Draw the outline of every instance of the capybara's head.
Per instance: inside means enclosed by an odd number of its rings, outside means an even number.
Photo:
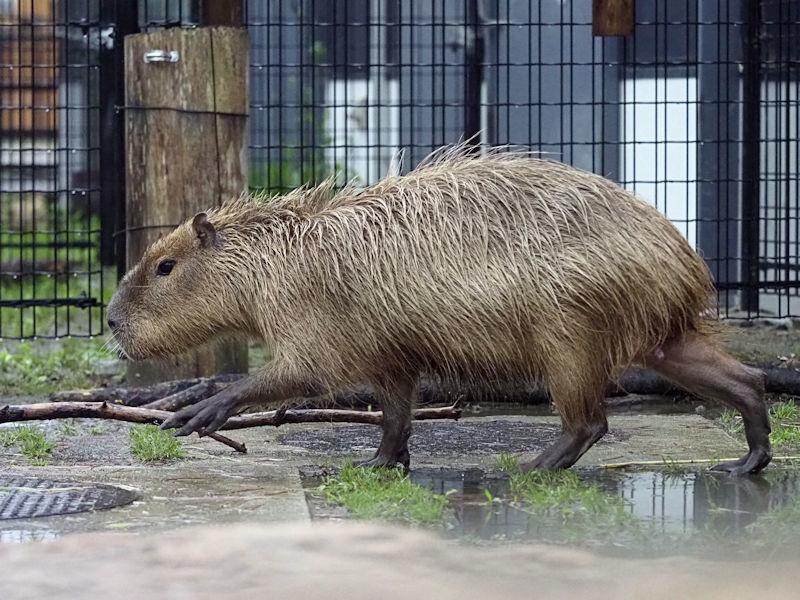
[[[125,275],[107,307],[107,320],[115,341],[122,354],[134,360],[178,354],[210,340],[227,322],[225,312],[233,307],[225,306],[230,295],[223,290],[220,264],[224,243],[222,237],[205,213],[200,213],[149,247],[139,262]]]

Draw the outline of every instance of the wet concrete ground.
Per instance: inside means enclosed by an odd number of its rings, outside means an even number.
[[[0,521],[0,541],[47,539],[63,534],[82,531],[133,530],[143,532],[181,526],[256,520],[261,522],[310,521],[299,471],[303,468],[340,466],[346,458],[369,457],[379,441],[380,429],[369,425],[334,424],[324,425],[306,424],[232,431],[233,438],[245,443],[249,453],[242,455],[208,438],[184,437],[188,458],[172,462],[140,464],[128,454],[128,424],[93,420],[74,420],[75,431],[65,435],[61,422],[40,422],[58,442],[49,465],[40,467],[28,466],[24,457],[12,454],[11,448],[0,448],[4,476],[118,484],[138,489],[141,498],[133,504],[111,510],[52,517]],[[450,467],[463,470],[476,469],[492,472],[501,451],[519,455],[522,460],[533,457],[556,438],[559,428],[556,416],[483,416],[462,418],[459,422],[437,421],[417,422],[410,443],[413,469]],[[623,415],[610,417],[610,433],[581,459],[579,467],[640,460],[723,458],[740,456],[744,451],[743,444],[733,439],[709,420],[695,414]]]
[[[5,599],[142,597],[171,599],[235,597],[248,598],[484,598],[488,597],[629,598],[714,598],[793,597],[797,564],[778,561],[722,563],[719,557],[658,559],[616,558],[538,543],[470,547],[432,534],[376,525],[312,523],[300,472],[341,465],[346,457],[365,457],[374,452],[380,429],[366,425],[289,425],[232,432],[231,437],[246,443],[249,453],[243,456],[209,439],[184,438],[189,458],[174,462],[141,464],[128,454],[128,424],[76,419],[74,431],[65,431],[61,422],[39,422],[58,443],[49,466],[32,467],[10,449],[0,448],[3,477],[32,477],[121,485],[138,490],[139,500],[120,508],[60,516],[0,521],[0,553],[0,597]],[[412,467],[418,478],[433,477],[448,489],[459,488],[464,496],[484,485],[501,451],[531,458],[552,440],[559,430],[556,416],[471,416],[460,421],[417,422],[411,441]],[[707,419],[691,412],[684,414],[610,416],[610,434],[583,457],[580,467],[639,460],[722,458],[741,456],[745,447]],[[511,513],[501,517],[513,525]]]

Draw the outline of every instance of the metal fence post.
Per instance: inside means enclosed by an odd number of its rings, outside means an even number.
[[[761,75],[761,41],[760,37],[761,21],[761,0],[746,0],[742,5],[743,37],[743,65],[742,172],[742,278],[744,283],[741,302],[743,310],[753,313],[759,312],[759,249],[760,185]]]
[[[482,31],[482,21],[478,5],[480,0],[468,0],[466,5],[465,26],[465,73],[464,106],[464,140],[471,140],[473,144],[480,143],[478,137],[481,131],[481,93],[483,78],[484,41]]]
[[[103,265],[117,265],[118,279],[125,273],[125,236],[121,233],[125,227],[125,162],[124,145],[125,133],[123,116],[120,108],[124,98],[124,54],[123,39],[126,35],[138,32],[138,3],[122,0],[101,0],[100,7],[101,45],[99,52],[99,96],[101,105],[100,124],[100,183],[101,205],[101,242],[100,257]]]

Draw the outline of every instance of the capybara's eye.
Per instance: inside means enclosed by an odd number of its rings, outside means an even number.
[[[170,274],[175,264],[175,260],[165,260],[158,264],[157,271],[157,275],[162,276],[166,276]]]

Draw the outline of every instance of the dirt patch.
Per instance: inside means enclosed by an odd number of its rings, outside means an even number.
[[[746,363],[761,366],[783,366],[800,368],[800,328],[784,329],[760,325],[731,327],[724,330],[721,339],[722,345],[727,351],[738,359]]]

